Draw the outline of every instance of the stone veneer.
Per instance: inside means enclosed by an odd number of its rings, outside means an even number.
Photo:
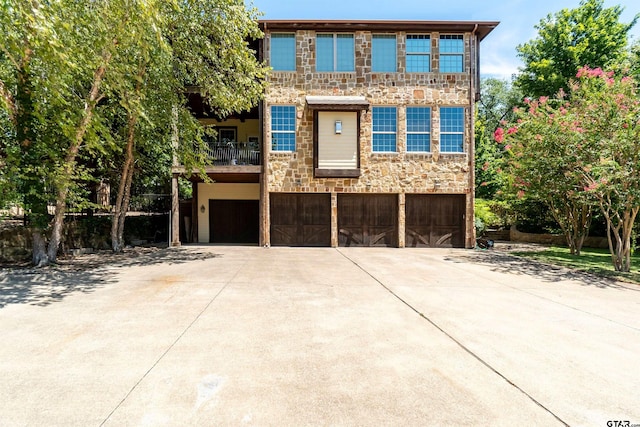
[[[320,73],[315,71],[315,31],[298,30],[296,34],[297,56],[297,72],[271,72],[265,98],[264,118],[265,152],[265,185],[262,197],[268,200],[268,192],[322,192],[337,193],[397,193],[403,203],[405,193],[426,193],[467,194],[467,247],[472,246],[474,241],[473,212],[473,138],[469,34],[465,34],[465,73],[439,73],[438,33],[431,33],[431,66],[434,73],[405,73],[405,32],[397,32],[397,73],[371,73],[371,47],[372,33],[368,31],[355,31],[355,72]],[[396,153],[373,153],[371,141],[371,110],[360,112],[360,178],[353,179],[313,178],[313,113],[306,105],[306,95],[365,96],[372,106],[394,106],[398,108]],[[295,105],[297,113],[296,152],[271,152],[270,105]],[[459,106],[465,108],[464,153],[439,153],[439,106]],[[406,149],[405,126],[406,106],[431,106],[431,153],[408,153]],[[265,57],[269,58],[267,33]],[[268,201],[262,215],[268,217]],[[403,224],[404,212],[400,212],[399,219]],[[404,246],[404,236],[400,236],[400,246]],[[268,242],[268,225],[264,238]]]

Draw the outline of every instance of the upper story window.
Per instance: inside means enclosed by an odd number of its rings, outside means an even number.
[[[429,35],[406,35],[406,72],[430,72],[431,52],[431,41]]]
[[[317,34],[316,39],[316,70],[319,72],[331,72],[335,71],[342,72],[350,72],[355,71],[355,63],[354,58],[355,54],[354,47],[354,38],[353,34]]]
[[[464,152],[463,146],[464,138],[464,107],[440,107],[440,152],[445,153],[460,153]]]
[[[431,108],[427,107],[407,107],[406,112],[406,122],[407,152],[430,152],[431,116]]]
[[[440,72],[451,73],[464,72],[464,50],[463,35],[440,35],[440,42],[439,50],[440,56]]]
[[[397,111],[396,107],[372,107],[372,152],[396,152],[397,115]]]
[[[396,36],[391,34],[389,35],[383,34],[385,35],[372,35],[372,72],[396,72],[397,65],[396,42]]]
[[[273,105],[271,108],[271,129],[272,151],[295,151],[296,147],[296,107],[287,105]]]
[[[274,71],[296,71],[296,47],[295,34],[274,33],[271,34],[270,57],[270,64]]]

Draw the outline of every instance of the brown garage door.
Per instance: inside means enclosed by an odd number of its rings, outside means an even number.
[[[258,243],[259,217],[259,200],[209,200],[210,243]]]
[[[281,193],[270,193],[270,220],[271,244],[275,246],[330,246],[331,238],[331,194],[303,194]]]
[[[407,247],[452,247],[461,248],[465,246],[465,195],[406,195],[405,205],[406,219],[406,228],[405,243]]]
[[[393,247],[397,246],[397,195],[382,195],[338,194],[338,212],[339,246],[388,246]]]

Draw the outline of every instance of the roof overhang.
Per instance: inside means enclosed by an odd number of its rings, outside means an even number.
[[[425,21],[403,20],[259,20],[262,30],[277,31],[313,30],[318,31],[404,31],[419,32],[468,33],[475,32],[478,36],[479,40],[483,40],[499,23],[499,21]]]
[[[353,111],[366,110],[369,108],[370,104],[364,96],[314,96],[308,95],[306,97],[306,101],[309,108],[313,110],[341,110],[343,111],[348,110]]]

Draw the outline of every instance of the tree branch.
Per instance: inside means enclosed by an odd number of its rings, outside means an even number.
[[[7,89],[4,82],[0,79],[0,96],[4,101],[7,106],[9,114],[9,118],[14,125],[17,125],[17,108],[13,94]]]

